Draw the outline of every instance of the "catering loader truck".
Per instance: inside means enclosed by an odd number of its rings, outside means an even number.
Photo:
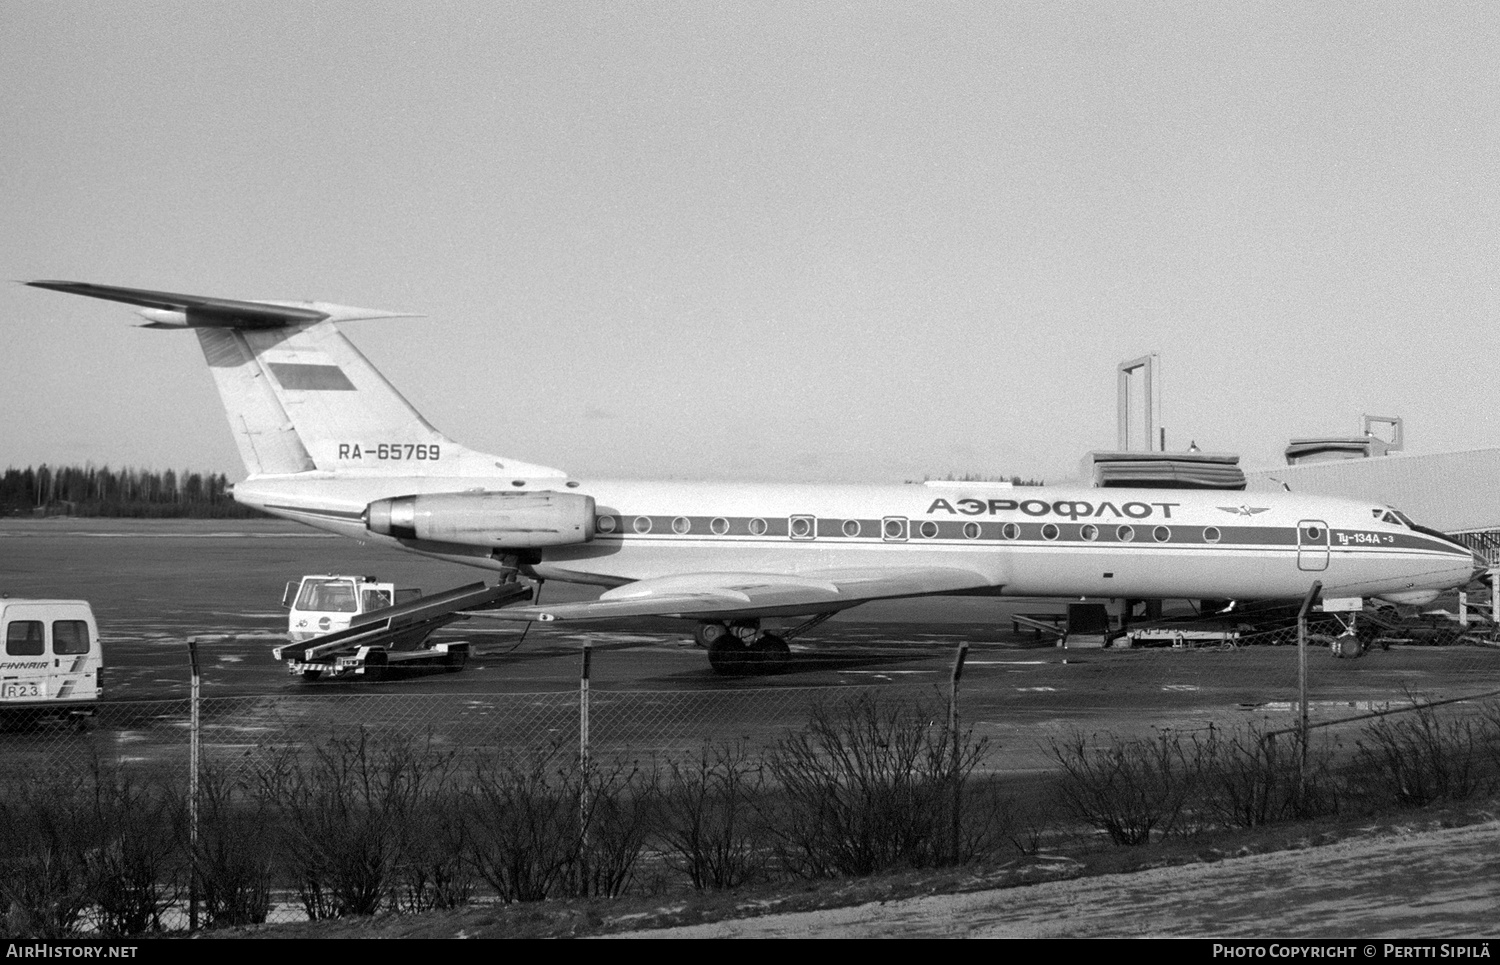
[[[289,609],[288,644],[273,649],[274,656],[287,664],[288,672],[305,680],[349,678],[379,679],[402,672],[463,669],[468,657],[467,641],[431,643],[428,639],[433,632],[460,618],[465,610],[500,606],[530,596],[530,589],[517,583],[504,583],[493,586],[477,583],[424,597],[419,589],[400,588],[371,576],[309,575],[287,584],[282,603]]]

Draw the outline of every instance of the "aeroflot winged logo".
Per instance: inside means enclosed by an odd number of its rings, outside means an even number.
[[[1243,504],[1239,506],[1221,506],[1216,508],[1222,511],[1233,514],[1248,517],[1268,511],[1270,507],[1250,507]]]

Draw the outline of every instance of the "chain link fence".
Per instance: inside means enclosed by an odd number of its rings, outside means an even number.
[[[783,799],[810,772],[788,768],[789,750],[835,708],[891,708],[867,730],[882,754],[909,737],[911,758],[881,773],[920,772],[902,806],[941,824],[948,858],[996,847],[1041,847],[1044,806],[1016,819],[1017,800],[1053,801],[1055,781],[1094,782],[1100,748],[1172,747],[1180,760],[1222,749],[1247,720],[1256,735],[1295,726],[1298,707],[1296,622],[1239,634],[1230,644],[1192,653],[987,651],[967,666],[961,689],[945,681],[832,687],[775,686],[689,691],[578,689],[536,693],[297,693],[100,703],[91,718],[9,721],[2,760],[12,775],[0,794],[0,898],[8,904],[5,932],[16,936],[117,935],[340,916],[390,908],[412,911],[557,894],[593,895],[765,878],[774,859],[781,874],[828,873],[825,865],[788,845],[803,818],[854,781],[833,774],[795,807]],[[1500,717],[1476,699],[1500,689],[1500,655],[1483,630],[1438,617],[1380,625],[1356,657],[1339,657],[1328,643],[1344,630],[1317,617],[1308,628],[1309,756],[1322,767],[1357,750],[1324,724],[1432,703],[1446,715],[1425,732],[1442,738],[1467,719],[1500,726]],[[695,857],[679,808],[696,792],[716,808],[705,834],[734,860],[721,867]],[[526,879],[472,855],[545,851],[571,841],[554,880]],[[725,832],[724,809],[734,803],[781,822],[773,847]],[[1115,685],[1125,661],[1161,680],[1150,714],[1131,711],[1132,695]],[[1060,713],[1055,688],[1008,682],[1038,662],[1067,675],[1071,709]],[[803,751],[836,764],[842,746],[826,732]],[[960,810],[958,783],[987,775],[1009,783],[966,786]],[[1204,713],[1204,704],[1240,709],[1240,717]],[[1131,751],[1117,759],[1148,765],[1151,756]],[[1084,823],[1093,806],[1073,787]],[[887,829],[878,835],[896,842],[907,832]],[[653,800],[651,814],[630,802]]]

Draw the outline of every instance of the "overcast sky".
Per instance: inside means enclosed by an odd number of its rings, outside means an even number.
[[[1356,433],[1361,413],[1405,416],[1411,452],[1500,446],[1496,383],[1486,373],[1500,346],[1500,7],[1483,3],[370,3],[0,3],[0,279],[59,278],[232,297],[314,299],[428,316],[347,325],[354,341],[439,429],[473,447],[590,476],[893,482],[954,471],[1068,477],[1087,450],[1115,446],[1115,364],[1151,351],[1161,353],[1168,446],[1238,451],[1249,468],[1276,464],[1289,437]],[[132,308],[0,283],[0,467],[77,462],[244,473],[192,334],[138,330]]]

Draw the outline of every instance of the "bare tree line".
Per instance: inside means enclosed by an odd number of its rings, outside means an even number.
[[[247,518],[263,516],[259,511],[235,503],[230,494],[231,486],[225,474],[167,470],[159,471],[127,467],[116,470],[106,466],[42,466],[6,469],[0,477],[0,516],[39,516],[62,515],[139,518]]]

